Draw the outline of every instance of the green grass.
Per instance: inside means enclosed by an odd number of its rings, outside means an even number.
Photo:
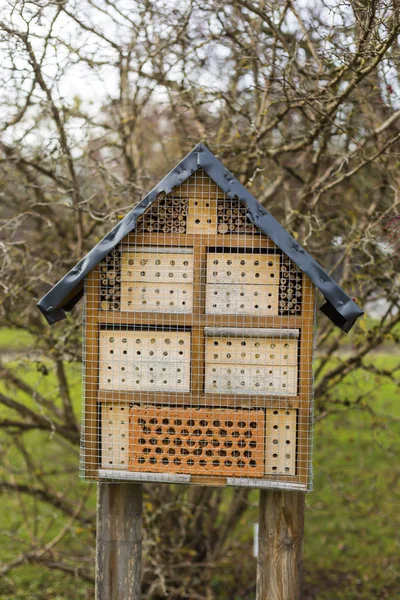
[[[362,391],[368,400],[354,409],[337,406],[337,412],[316,424],[314,446],[314,491],[306,496],[307,507],[305,543],[305,599],[310,600],[363,600],[399,598],[400,514],[400,466],[398,461],[400,432],[400,405],[399,390],[394,383],[358,369],[336,388],[336,397],[353,402]],[[56,509],[31,498],[3,494],[0,515],[0,562],[9,560],[24,550],[36,535],[48,541],[65,520]],[[67,598],[90,598],[91,590],[89,585],[61,573],[27,565],[18,569],[0,583],[0,598],[4,600],[55,600]],[[51,466],[60,468],[61,474],[48,477],[54,487],[66,492],[66,498],[74,504],[85,493],[87,486],[79,482],[77,449],[58,443],[49,433],[30,432],[23,437],[33,457],[43,470]],[[60,403],[50,363],[19,361],[15,358],[10,364],[23,379],[48,399]],[[74,524],[61,544],[64,549],[88,557],[93,551],[93,538],[91,532]],[[255,562],[251,556],[252,528],[257,518],[257,491],[251,493],[250,506],[237,535],[247,546],[246,562],[250,560],[255,574]],[[20,453],[9,445],[9,439],[1,433],[0,446],[3,466],[11,466],[19,480],[29,481],[29,475],[24,475],[24,464]],[[80,365],[69,364],[68,375],[76,408],[79,415],[81,375]],[[400,358],[393,353],[379,353],[370,359],[378,369],[397,367]],[[9,348],[12,338],[22,348],[31,344],[33,340],[1,330],[0,348]],[[19,391],[14,397],[31,407],[38,408],[37,400]],[[216,571],[216,598],[224,599]],[[36,524],[26,516],[37,514],[39,519]],[[2,409],[1,417],[12,415],[10,411]],[[226,559],[226,569],[237,568]],[[0,384],[2,393],[10,393],[4,384]],[[94,508],[94,492],[90,499],[90,508]],[[2,471],[1,478],[8,476]]]
[[[21,350],[33,346],[35,339],[30,333],[25,330],[17,330],[10,328],[0,328],[0,352],[9,352]]]

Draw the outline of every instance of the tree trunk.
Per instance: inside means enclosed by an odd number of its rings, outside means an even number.
[[[141,592],[142,532],[142,485],[127,483],[114,483],[110,484],[98,483],[97,514],[96,567],[96,600],[140,600]]]
[[[257,600],[299,600],[301,591],[301,578],[303,543],[305,494],[301,492],[283,491],[260,491],[259,522],[259,541],[257,567]]]

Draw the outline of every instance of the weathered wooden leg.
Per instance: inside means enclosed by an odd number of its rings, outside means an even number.
[[[259,520],[259,539],[257,569],[257,600],[299,600],[301,592],[301,579],[303,544],[305,494],[301,492],[277,491],[262,491],[260,493]]]
[[[98,483],[97,512],[96,567],[96,600],[140,600],[141,592],[142,543],[142,485],[127,483],[116,483],[110,484]]]

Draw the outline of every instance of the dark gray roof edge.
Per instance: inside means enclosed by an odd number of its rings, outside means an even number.
[[[311,280],[323,295],[327,302],[320,309],[332,322],[345,332],[349,331],[363,312],[358,306],[323,269],[296,241],[211,152],[204,144],[200,143],[167,175],[65,276],[37,303],[50,325],[66,317],[65,312],[71,310],[82,296],[83,279],[124,237],[134,229],[138,219],[161,192],[169,193],[173,188],[178,186],[199,168],[203,169],[223,191],[230,198],[237,197],[247,205],[249,219],[281,249]]]

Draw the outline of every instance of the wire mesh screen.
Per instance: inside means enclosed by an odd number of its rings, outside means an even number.
[[[228,198],[201,169],[169,194],[161,194],[138,222],[136,228],[90,273],[85,282],[84,357],[84,413],[81,458],[81,474],[85,479],[177,482],[303,489],[311,489],[312,373],[314,326],[314,289],[308,278],[264,235],[251,224],[241,201]]]

